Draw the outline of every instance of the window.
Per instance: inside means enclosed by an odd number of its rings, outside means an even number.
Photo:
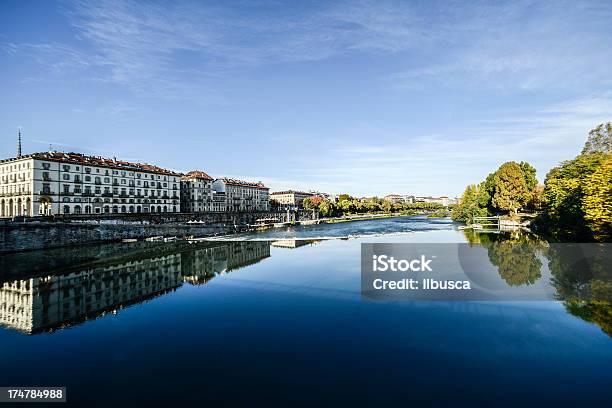
[[[91,180],[91,176],[87,175],[85,177],[85,181],[88,182],[92,181]]]
[[[63,170],[66,171],[70,171],[70,166],[68,165],[63,165]]]
[[[92,172],[91,171],[91,168],[85,168],[85,172],[88,173]]]
[[[110,182],[110,178],[109,177],[105,177],[104,180],[105,183],[109,183]]]
[[[43,169],[44,169],[48,170],[50,167],[50,163],[42,163],[42,165]]]
[[[68,174],[63,174],[63,179],[66,180],[70,180],[70,175]]]
[[[70,207],[68,205],[64,205],[63,210],[64,214],[69,214],[70,212]]]

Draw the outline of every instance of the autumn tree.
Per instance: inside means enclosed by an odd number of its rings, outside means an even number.
[[[566,161],[559,166],[550,170],[546,177],[544,190],[545,214],[543,221],[549,231],[556,235],[566,236],[574,238],[592,238],[592,232],[585,222],[585,215],[583,204],[585,197],[584,186],[592,174],[598,170],[606,155],[599,153],[581,155],[572,160]]]
[[[584,191],[584,196],[582,199],[582,209],[584,213],[584,218],[588,223],[596,239],[601,240],[607,240],[612,239],[612,154],[602,161],[598,169],[585,178],[583,187]]]
[[[492,199],[492,204],[497,210],[516,213],[518,209],[522,207],[526,202],[529,193],[525,179],[525,176],[520,166],[514,162],[508,162],[503,164],[495,173],[493,178],[494,186],[494,193]]]

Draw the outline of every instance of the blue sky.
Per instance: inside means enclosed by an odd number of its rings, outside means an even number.
[[[4,1],[0,3],[0,157],[14,156],[17,127],[23,127],[24,152],[43,151],[49,148],[153,163],[176,170],[202,169],[214,176],[229,176],[264,181],[273,189],[315,189],[335,193],[348,192],[357,196],[396,193],[423,195],[459,195],[467,183],[478,182],[502,162],[527,160],[536,166],[541,181],[551,167],[578,154],[591,127],[612,118],[612,3],[567,1],[459,2],[413,1],[281,2],[277,1],[169,2],[70,1],[54,2]]]

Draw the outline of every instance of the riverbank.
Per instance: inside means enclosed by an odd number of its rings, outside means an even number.
[[[5,222],[0,225],[0,253],[6,253],[75,246],[79,245],[127,241],[176,239],[180,240],[201,239],[222,236],[229,237],[233,235],[273,229],[282,229],[288,227],[363,221],[415,216],[415,214],[398,213],[359,214],[325,218],[305,218],[310,212],[299,213],[289,222],[283,222],[282,218],[286,213],[274,213],[279,222],[271,222],[264,224],[256,223],[263,217],[270,219],[270,214],[251,213],[233,214],[188,214],[166,215],[137,219],[132,216],[89,218],[77,217],[55,220],[44,220],[32,219],[20,222]]]

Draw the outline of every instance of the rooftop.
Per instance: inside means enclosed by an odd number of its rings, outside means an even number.
[[[298,194],[312,196],[316,195],[313,193],[299,191],[291,190],[285,190],[287,191],[283,191],[271,192],[270,195],[289,194]]]
[[[99,156],[88,156],[83,154],[71,152],[62,152],[53,151],[49,152],[40,152],[13,158],[2,160],[1,163],[25,159],[35,159],[77,164],[86,165],[106,167],[125,170],[152,172],[175,176],[180,176],[180,173],[153,165],[145,163],[138,163],[119,160],[115,158],[110,159]]]
[[[213,180],[213,178],[206,173],[202,171],[196,170],[186,173],[183,177],[183,179],[198,179]]]
[[[263,189],[269,189],[261,182],[251,182],[235,179],[224,177],[217,179],[223,181],[225,184],[239,186],[256,188]]]

